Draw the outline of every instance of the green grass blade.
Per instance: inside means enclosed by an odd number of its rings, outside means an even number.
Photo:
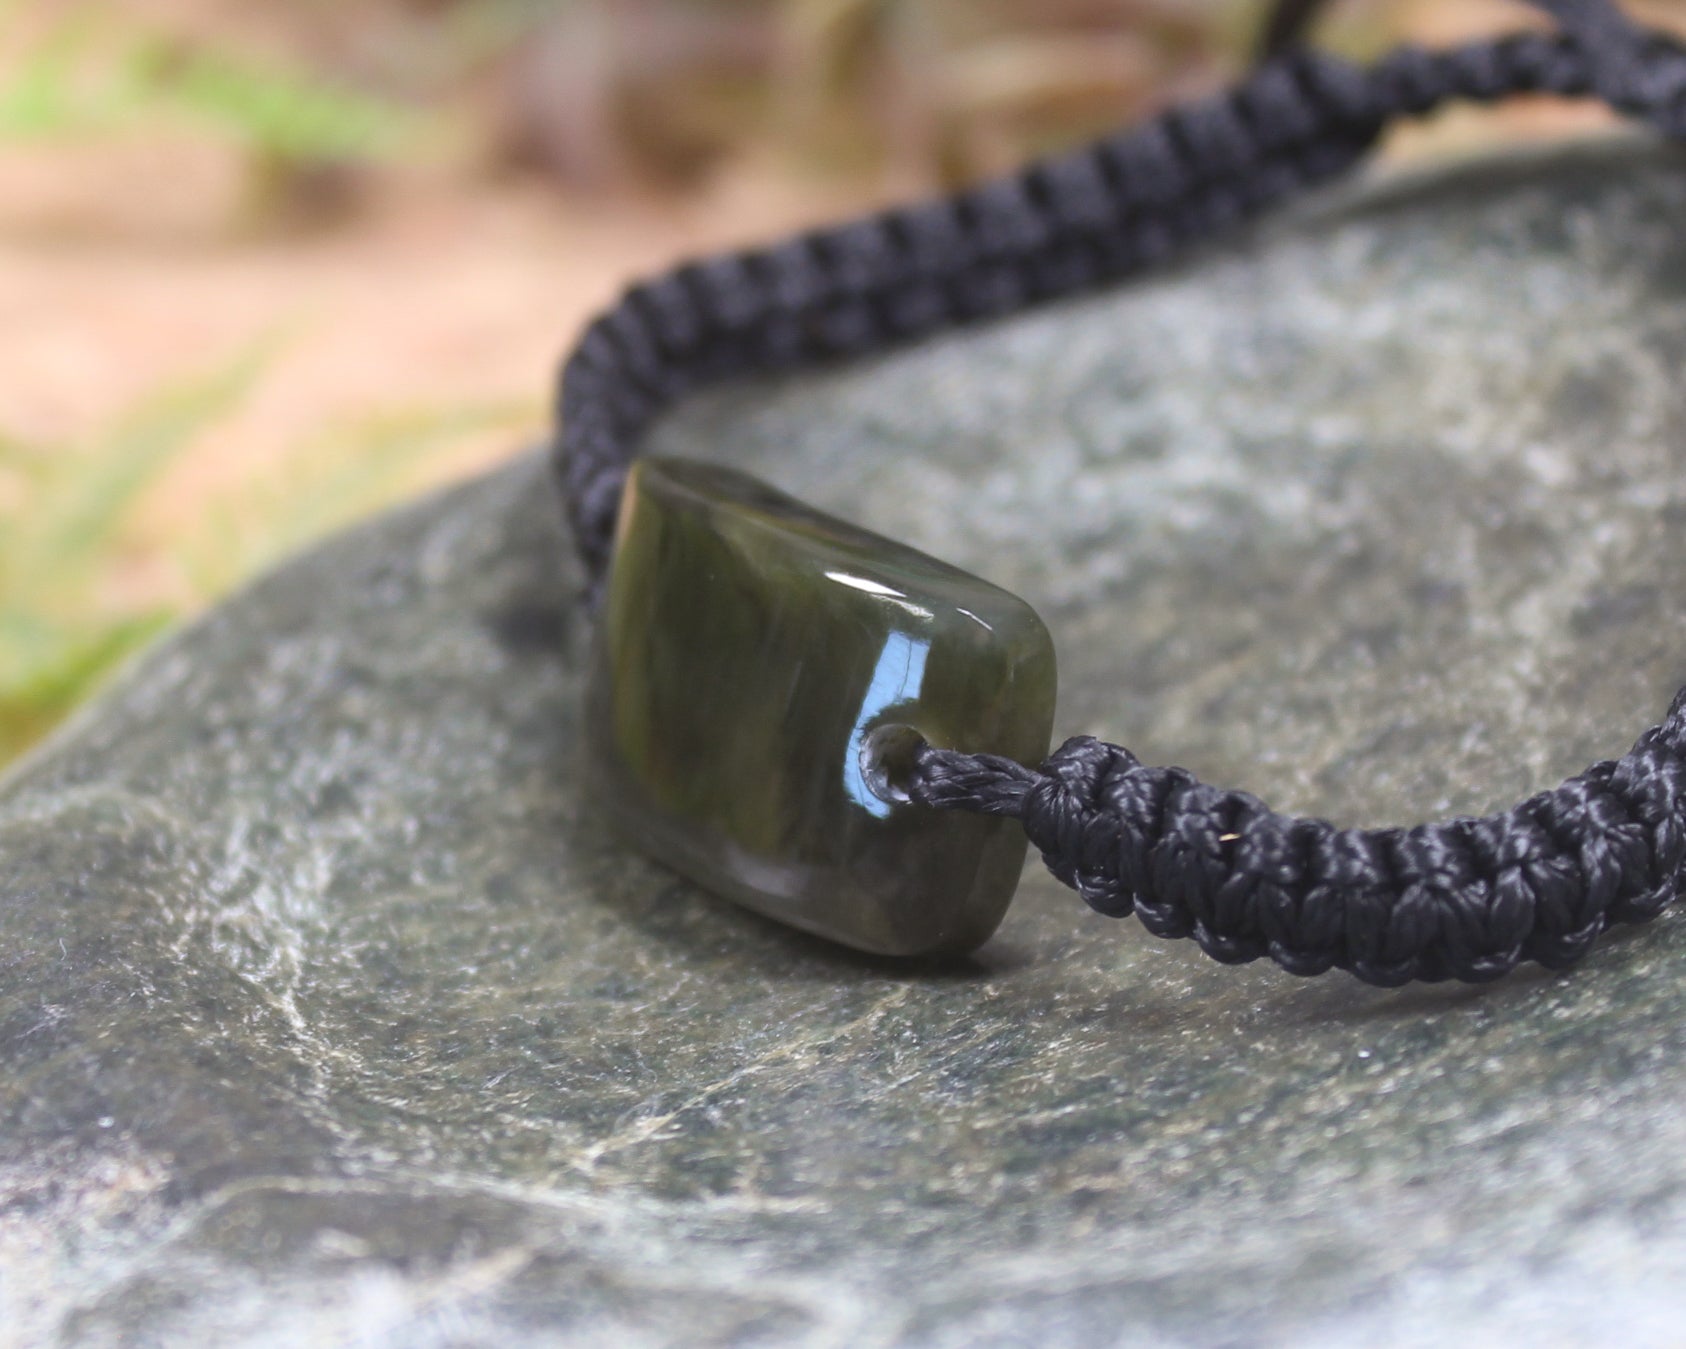
[[[13,585],[35,583],[46,573],[84,570],[102,554],[123,515],[208,426],[229,412],[244,398],[269,358],[269,342],[212,375],[151,399],[117,428],[97,454],[74,456],[82,465],[54,476],[34,508],[34,526],[19,530],[23,556],[8,559]]]
[[[386,157],[403,146],[414,127],[415,116],[396,103],[277,69],[266,69],[210,50],[188,56],[160,79],[159,93],[212,128],[235,136],[252,149],[294,162],[366,161]]]

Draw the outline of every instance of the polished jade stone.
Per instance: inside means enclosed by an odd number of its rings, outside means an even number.
[[[623,836],[697,883],[773,918],[860,949],[890,955],[962,953],[988,940],[1008,906],[1022,870],[1026,842],[1018,822],[919,806],[896,798],[893,757],[919,734],[935,745],[1036,763],[1047,754],[1055,700],[1055,657],[1047,629],[1024,601],[952,566],[823,514],[733,469],[689,461],[647,458],[635,464],[623,498],[593,677],[591,722],[600,800]]]

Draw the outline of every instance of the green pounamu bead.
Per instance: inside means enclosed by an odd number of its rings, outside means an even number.
[[[890,955],[960,953],[982,944],[999,925],[1021,873],[1027,843],[1017,822],[900,802],[884,765],[917,734],[937,745],[1035,763],[1047,754],[1055,701],[1055,658],[1049,633],[1031,607],[1013,595],[933,558],[815,511],[740,472],[696,462],[646,457],[634,466],[623,498],[590,698],[592,743],[603,805],[623,835],[699,884],[780,921],[863,950]]]

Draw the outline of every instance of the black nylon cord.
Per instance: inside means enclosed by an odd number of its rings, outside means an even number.
[[[1367,69],[1302,49],[1283,52],[1225,94],[1170,110],[1144,126],[953,196],[797,236],[773,247],[708,257],[636,286],[590,327],[563,368],[555,463],[594,595],[607,567],[622,482],[644,432],[661,412],[699,383],[850,356],[1095,286],[1139,271],[1357,163],[1390,122],[1459,98],[1486,103],[1523,92],[1597,97],[1668,135],[1686,138],[1686,47],[1631,25],[1604,0],[1533,0],[1560,21],[1561,35],[1523,34],[1439,52],[1403,47]],[[1559,969],[1578,959],[1609,924],[1650,919],[1677,895],[1686,861],[1686,689],[1660,725],[1644,732],[1632,750],[1498,815],[1402,829],[1352,829],[1276,814],[1250,794],[1207,787],[1182,769],[1144,767],[1128,750],[1084,736],[1066,742],[1037,770],[998,758],[923,746],[904,789],[926,806],[1018,817],[1052,872],[1103,914],[1136,914],[1155,935],[1193,938],[1214,958],[1235,963],[1267,956],[1297,975],[1342,968],[1373,984],[1498,977],[1526,959]]]
[[[1308,31],[1326,7],[1327,0],[1275,0],[1260,31],[1256,44],[1256,53],[1259,60],[1264,61],[1280,55],[1301,43]]]

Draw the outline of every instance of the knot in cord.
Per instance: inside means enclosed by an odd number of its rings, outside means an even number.
[[[1551,14],[1585,57],[1591,73],[1592,92],[1619,111],[1645,121],[1670,137],[1686,137],[1686,48],[1675,39],[1633,23],[1608,0],[1532,0],[1540,8]]]

